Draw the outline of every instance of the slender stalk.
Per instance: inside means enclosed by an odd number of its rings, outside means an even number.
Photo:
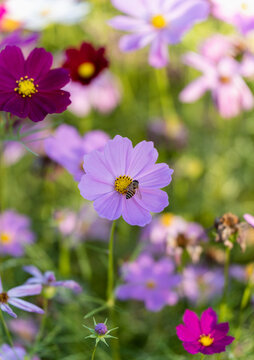
[[[114,283],[114,258],[113,254],[114,248],[114,235],[116,223],[116,221],[113,221],[110,233],[109,244],[108,264],[108,276],[107,295],[107,303],[109,307],[113,307],[114,303],[114,295],[113,291]]]
[[[60,242],[60,246],[59,265],[59,270],[62,276],[69,276],[70,272],[71,272],[70,259],[70,249],[67,242],[69,240],[67,239],[61,239]]]
[[[13,343],[11,335],[4,319],[4,318],[1,308],[0,311],[0,319],[2,323],[4,330],[8,339],[9,343],[13,349]]]
[[[172,108],[172,102],[170,97],[170,93],[168,88],[169,82],[167,73],[165,69],[155,69],[155,73],[158,91],[158,98],[160,102],[161,111],[161,115],[162,115],[164,119],[166,119],[170,112]]]
[[[97,345],[95,345],[92,355],[91,360],[94,360],[95,358],[95,354],[97,347]]]
[[[44,313],[41,322],[39,331],[36,337],[34,345],[30,353],[30,355],[32,355],[36,352],[38,344],[39,344],[42,337],[45,329],[46,321],[48,313],[48,299],[44,297],[43,300],[43,307]]]

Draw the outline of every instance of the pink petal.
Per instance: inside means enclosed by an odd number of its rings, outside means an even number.
[[[160,163],[162,164],[156,164],[149,169],[147,170],[139,176],[138,175],[138,180],[140,184],[140,186],[144,188],[155,189],[162,188],[166,186],[170,183],[172,179],[172,175],[174,171],[166,164]]]
[[[82,197],[88,200],[93,201],[102,196],[106,194],[112,194],[115,192],[114,187],[114,183],[109,184],[96,179],[93,176],[86,174],[84,175],[83,175],[80,182],[78,186],[80,193]]]
[[[130,0],[126,1],[120,0],[110,0],[112,1],[112,5],[122,12],[135,17],[143,17],[147,12],[146,8],[144,5],[142,0]]]
[[[200,352],[201,348],[200,344],[197,342],[183,342],[183,346],[186,351],[192,354],[196,354]]]
[[[208,80],[204,77],[201,77],[196,80],[192,82],[180,93],[179,97],[180,101],[188,103],[190,103],[194,102],[200,98],[209,88],[207,81]]]
[[[229,324],[227,323],[222,323],[218,324],[214,327],[211,335],[215,340],[219,340],[225,337],[229,331]]]
[[[94,207],[95,209],[101,217],[106,218],[109,220],[113,220],[117,219],[121,216],[122,212],[122,205],[123,195],[119,194],[118,192],[114,191],[114,192],[101,196],[97,199],[94,202]]]
[[[135,199],[138,204],[142,207],[150,212],[154,212],[157,213],[163,211],[165,207],[167,207],[169,203],[168,200],[168,194],[164,191],[157,189],[146,189],[142,188],[141,187],[140,192],[142,196],[142,199],[139,199],[138,195],[135,195]],[[126,200],[129,201],[131,200]]]
[[[194,336],[198,337],[201,335],[202,331],[201,331],[199,319],[196,313],[192,311],[187,309],[184,314],[183,318],[184,324],[185,322],[186,327],[192,330]]]
[[[197,54],[193,52],[188,52],[190,53],[185,54],[182,59],[183,63],[196,69],[204,73],[210,72],[214,72],[214,65],[205,57],[201,55]]]
[[[124,31],[137,32],[146,31],[150,29],[151,27],[142,19],[137,19],[125,16],[117,16],[115,17],[109,21],[109,26],[110,24],[113,28]]]
[[[211,308],[209,308],[203,312],[201,318],[200,322],[201,326],[202,332],[203,333],[207,335],[210,334],[217,323],[217,315],[215,311]]]
[[[157,36],[157,37],[152,43],[150,48],[149,59],[149,64],[154,67],[156,68],[160,68],[164,67],[168,64],[169,60],[168,51],[168,47],[164,40],[159,36]]]
[[[42,48],[35,48],[29,55],[26,61],[25,66],[25,71],[27,76],[34,78],[38,81],[43,75],[47,74],[47,73],[52,65],[53,61],[53,57],[51,53],[47,52]]]
[[[142,34],[135,34],[127,35],[123,36],[120,40],[119,46],[121,50],[125,52],[137,50],[143,48],[149,44],[155,37],[156,35],[155,33],[149,32],[150,33]]]
[[[94,178],[104,183],[110,184],[114,184],[115,178],[114,173],[108,165],[107,167],[107,163],[105,160],[104,153],[97,150],[83,156],[85,157],[84,158],[84,163],[83,168],[84,166],[85,173],[90,175]],[[96,164],[96,166],[93,165]]]
[[[124,199],[123,202],[123,206],[122,215],[125,221],[131,225],[135,225],[142,226],[142,227],[150,223],[152,218],[150,212],[145,209],[139,205],[135,199],[136,198],[133,198],[128,200]]]
[[[180,340],[186,342],[198,341],[199,337],[193,333],[191,328],[184,326],[186,325],[181,324],[176,327],[176,329],[177,335]]]

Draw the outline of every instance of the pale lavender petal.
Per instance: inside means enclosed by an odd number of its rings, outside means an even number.
[[[147,25],[144,20],[140,19],[137,19],[125,16],[117,16],[109,21],[109,26],[110,24],[113,28],[124,31],[137,32],[146,31],[150,29],[150,26]]]
[[[152,32],[148,32],[150,33],[142,34],[136,34],[126,35],[121,38],[119,44],[120,49],[125,52],[136,50],[140,49],[146,46],[151,42],[153,41],[153,40],[156,36],[157,35]]]
[[[111,194],[115,192],[114,188],[114,184],[113,180],[111,184],[109,184],[105,183],[98,180],[90,175],[83,175],[80,182],[78,186],[79,190],[82,197],[88,200],[93,201],[102,196],[105,194]],[[102,172],[101,177],[103,174]]]
[[[194,101],[198,100],[208,89],[209,91],[209,85],[206,77],[201,77],[196,80],[192,82],[180,93],[179,97],[180,101],[188,103],[196,102]]]
[[[30,265],[32,266],[25,266],[23,267],[24,271],[25,271],[31,275],[32,275],[37,278],[43,280],[43,275],[37,267]]]
[[[70,289],[76,293],[78,293],[82,292],[82,289],[80,285],[76,282],[72,280],[68,280],[64,281],[56,281],[53,285],[53,286],[60,287],[64,287]]]
[[[2,311],[6,312],[11,316],[15,318],[17,318],[17,316],[7,304],[0,304],[0,307]]]
[[[142,189],[141,187],[140,192],[142,196],[141,200],[137,195],[135,195],[135,199],[139,205],[150,212],[155,212],[155,213],[163,211],[165,207],[167,207],[169,203],[168,200],[168,195],[166,192],[159,189]],[[129,201],[131,200],[126,200]]]
[[[254,216],[253,216],[249,214],[245,214],[244,217],[245,221],[251,225],[253,228],[254,226]]]
[[[147,11],[142,0],[130,0],[126,1],[120,0],[111,0],[114,7],[126,14],[131,15],[135,17],[143,17],[143,15],[145,15]]]
[[[37,295],[41,293],[42,287],[41,285],[37,284],[35,285],[24,285],[16,287],[8,291],[8,296],[11,297],[21,297],[26,296]]]
[[[150,212],[139,205],[135,199],[136,198],[133,198],[128,200],[124,199],[123,202],[123,208],[122,215],[125,221],[131,225],[145,226],[146,225],[151,222],[152,218]]]
[[[196,69],[202,72],[207,73],[211,72],[214,73],[214,67],[212,63],[205,57],[201,55],[197,54],[193,52],[188,52],[190,53],[185,54],[182,58],[183,63]]]
[[[138,176],[138,180],[140,184],[141,187],[151,189],[162,188],[166,186],[170,183],[172,179],[172,175],[174,171],[166,164],[156,164],[153,166],[145,172]]]
[[[25,311],[29,312],[33,312],[41,314],[44,314],[44,312],[42,309],[35,305],[31,303],[21,299],[17,298],[11,298],[10,300],[9,298],[9,303],[14,306]]]
[[[164,40],[159,36],[157,36],[157,37],[152,43],[150,48],[149,59],[149,64],[154,67],[156,68],[160,68],[165,67],[168,63],[169,59],[168,52],[168,47]]]
[[[83,168],[84,166],[85,173],[93,176],[93,178],[97,179],[101,182],[109,184],[113,183],[115,179],[113,172],[108,168],[104,157],[104,153],[96,150],[84,156],[84,163]],[[93,165],[96,164],[96,166]]]
[[[117,219],[121,216],[122,212],[123,195],[119,194],[119,193],[115,191],[112,193],[106,194],[100,197],[96,200],[94,202],[94,208],[98,213],[101,217],[106,218],[109,220],[113,220]]]

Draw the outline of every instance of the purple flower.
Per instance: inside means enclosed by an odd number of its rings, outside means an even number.
[[[210,0],[212,7],[212,12],[214,16],[237,27],[241,33],[245,35],[254,29],[254,5],[252,0],[222,0],[224,1],[218,0]]]
[[[31,319],[11,319],[8,324],[10,328],[10,330],[14,333],[20,338],[26,342],[30,343],[34,341],[38,332],[39,329],[37,324]]]
[[[151,43],[149,59],[149,65],[156,67],[163,67],[167,65],[168,61],[168,54],[167,45],[179,43],[184,34],[196,23],[206,19],[209,12],[209,6],[207,2],[202,0],[192,0],[188,1],[176,0],[156,0],[152,1],[148,0],[129,0],[128,2],[121,0],[112,0],[112,4],[119,10],[128,15],[126,16],[118,16],[112,19],[109,24],[116,29],[131,32],[131,35],[125,35],[120,42],[120,49],[123,51],[130,51],[140,49]]]
[[[27,354],[24,348],[19,346],[10,347],[9,345],[5,344],[3,344],[0,348],[0,359],[3,360],[26,360],[27,358]],[[35,356],[30,360],[38,360],[40,359],[36,356]]]
[[[245,214],[244,217],[245,221],[250,225],[253,227],[254,227],[254,216],[253,216],[249,214]]]
[[[47,114],[62,113],[70,103],[68,92],[61,90],[69,81],[68,71],[61,68],[50,70],[53,60],[53,56],[42,48],[37,48],[33,50],[25,61],[21,48],[14,46],[7,46],[0,54],[0,110],[8,112],[21,118],[28,118],[35,122],[42,121]]]
[[[1,254],[8,254],[17,257],[24,255],[24,249],[27,244],[33,243],[35,239],[34,235],[30,229],[30,221],[28,217],[19,214],[11,210],[8,210],[0,215],[0,250]]]
[[[50,288],[58,287],[62,287],[70,289],[76,293],[78,293],[82,291],[82,289],[80,285],[76,282],[72,280],[56,281],[55,275],[52,271],[48,271],[43,274],[39,269],[34,266],[25,266],[24,269],[27,273],[31,274],[33,277],[28,279],[26,283],[29,284],[40,284],[46,287],[52,287]]]
[[[166,305],[172,305],[176,304],[178,300],[178,296],[174,288],[180,283],[180,276],[174,274],[174,264],[168,259],[162,259],[156,262],[149,255],[142,255],[134,262],[125,264],[122,268],[123,279],[127,283],[119,286],[116,290],[116,295],[118,299],[123,300],[133,299],[145,302],[146,310],[155,311],[159,311]]]
[[[235,117],[240,114],[242,110],[249,110],[253,108],[254,102],[253,96],[250,90],[242,78],[242,71],[243,67],[234,59],[226,56],[222,58],[217,62],[214,62],[204,56],[193,53],[187,53],[183,59],[184,63],[195,68],[203,73],[201,77],[189,84],[180,94],[180,100],[184,102],[190,103],[195,101],[201,97],[206,91],[211,91],[212,97],[222,117],[227,118]]]
[[[33,312],[38,313],[43,315],[44,311],[35,305],[19,298],[22,297],[36,295],[40,294],[42,289],[41,285],[24,285],[13,288],[5,293],[3,290],[2,283],[0,277],[0,306],[1,310],[8,313],[12,317],[16,318],[17,316],[12,310],[9,306],[9,304],[28,312]]]
[[[37,33],[33,33],[28,35],[24,35],[22,31],[22,30],[19,29],[12,32],[1,40],[0,43],[0,48],[3,48],[8,45],[11,46],[17,46],[21,47],[24,46],[33,45],[37,42],[39,38],[39,34]]]
[[[184,326],[183,324],[178,325],[176,328],[178,338],[183,342],[183,346],[186,351],[192,354],[203,353],[201,354],[211,355],[216,353],[220,353],[226,351],[226,346],[231,344],[234,340],[234,337],[230,336],[226,336],[229,330],[229,323],[222,323],[218,324],[216,312],[211,308],[209,308],[203,312],[200,321],[197,315],[192,311],[186,310],[183,317]]]
[[[79,181],[84,173],[83,165],[83,161],[84,155],[94,150],[100,149],[104,147],[109,138],[107,134],[102,131],[98,130],[91,131],[87,133],[82,137],[74,127],[67,125],[63,124],[58,127],[53,136],[45,140],[45,151],[49,158],[53,160],[62,166],[67,169],[68,172],[74,176],[75,181]]]
[[[112,220],[118,219],[122,215],[125,221],[129,224],[143,226],[147,224],[151,221],[151,216],[150,212],[161,212],[168,204],[168,196],[166,192],[159,189],[168,185],[171,181],[171,177],[173,170],[169,168],[167,164],[155,164],[158,154],[152,142],[142,141],[133,148],[132,143],[129,139],[117,135],[114,139],[108,141],[103,151],[94,151],[89,154],[84,156],[84,165],[85,175],[83,175],[79,184],[80,193],[85,199],[94,201],[94,207],[100,216]],[[128,193],[128,189],[132,188],[132,184],[135,179],[138,183],[138,191]],[[127,194],[132,196],[128,199]]]
[[[108,329],[105,323],[98,323],[95,327],[95,329],[94,329],[97,334],[100,335],[105,335],[108,331]]]

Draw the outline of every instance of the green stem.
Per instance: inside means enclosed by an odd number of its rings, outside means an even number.
[[[202,354],[200,360],[206,359],[205,358],[205,356],[206,355]]]
[[[9,343],[13,349],[13,343],[12,338],[9,331],[5,321],[4,318],[1,308],[0,311],[0,318],[5,332],[8,339]]]
[[[114,303],[114,294],[113,290],[114,284],[114,257],[113,253],[114,249],[114,234],[116,225],[116,221],[113,221],[110,233],[109,244],[108,264],[108,276],[107,295],[107,303],[109,307],[113,307]]]
[[[59,266],[59,270],[62,276],[69,276],[70,272],[70,250],[68,245],[67,240],[68,239],[64,240],[61,239],[60,242],[60,247]]]
[[[45,328],[48,312],[48,299],[44,297],[43,300],[43,307],[44,313],[41,322],[39,331],[36,337],[34,345],[30,353],[31,357],[37,350],[37,347],[40,342],[40,341],[43,336],[43,335]]]
[[[92,355],[91,360],[94,360],[95,358],[95,354],[97,347],[97,345],[95,345]]]

